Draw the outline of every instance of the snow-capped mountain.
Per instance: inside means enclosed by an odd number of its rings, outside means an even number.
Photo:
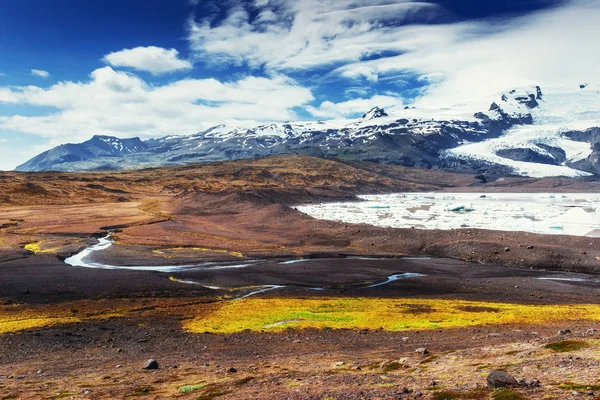
[[[507,91],[491,98],[440,109],[409,107],[391,112],[375,107],[358,119],[350,120],[304,121],[261,125],[250,129],[220,125],[190,136],[170,136],[143,142],[137,138],[124,140],[99,135],[80,145],[63,145],[40,155],[16,169],[22,171],[60,170],[65,171],[96,170],[112,170],[258,157],[281,154],[300,154],[431,168],[435,168],[501,175],[516,174],[534,176],[580,176],[600,174],[600,88],[581,87],[544,91],[539,87]]]
[[[119,139],[114,137],[97,135],[91,139],[81,144],[64,144],[47,151],[37,156],[18,167],[16,171],[36,171],[63,170],[60,165],[71,165],[75,166],[79,163],[90,160],[99,159],[106,157],[113,158],[122,158],[137,153],[145,151],[149,149],[149,145],[138,138],[126,139]],[[76,167],[67,170],[79,170]]]

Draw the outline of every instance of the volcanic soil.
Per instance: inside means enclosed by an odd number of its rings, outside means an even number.
[[[417,191],[548,192],[594,192],[600,190],[600,182],[568,179],[489,178],[487,183],[473,176],[373,164],[290,156],[190,166],[107,173],[0,173],[0,398],[38,399],[43,398],[338,399],[455,398],[496,399],[593,398],[600,389],[598,378],[600,346],[596,308],[599,297],[600,239],[474,230],[429,231],[410,229],[392,229],[316,220],[295,210],[295,204],[350,199],[359,194]],[[111,230],[116,244],[93,256],[96,262],[118,267],[199,265],[197,269],[173,268],[160,272],[75,267],[64,264],[64,259],[94,243]],[[255,303],[257,315],[268,314],[270,307],[302,307],[315,301],[323,307],[313,325],[303,326],[302,316],[269,324],[251,320]],[[531,383],[493,392],[486,387],[486,375],[493,369],[502,369]],[[400,315],[416,324],[397,329],[388,323]],[[229,309],[239,328],[216,319]],[[368,314],[381,313],[381,325],[363,323]],[[160,369],[142,370],[145,360],[156,359]],[[436,320],[445,310],[460,320]],[[398,315],[384,308],[391,304],[401,308]],[[385,283],[393,275],[403,275],[397,280]]]

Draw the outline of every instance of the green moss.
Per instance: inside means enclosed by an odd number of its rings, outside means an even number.
[[[74,396],[76,394],[72,393],[66,392],[65,393],[61,393],[51,397],[53,398],[51,399],[60,399]]]
[[[509,389],[502,389],[494,392],[492,396],[492,400],[524,400],[524,398],[517,392],[513,390]]]
[[[432,398],[434,400],[452,400],[457,399],[474,400],[487,399],[489,392],[484,389],[476,389],[469,391],[465,392],[461,392],[452,390],[444,390],[433,393]]]
[[[248,298],[239,301],[223,303],[211,313],[184,322],[184,327],[188,332],[234,333],[248,330],[260,332],[266,330],[281,331],[289,328],[300,329],[312,328],[321,329],[367,329],[378,327],[389,331],[451,328],[484,325],[493,325],[515,323],[543,323],[558,320],[600,320],[600,305],[555,305],[537,306],[516,304],[471,302],[455,300],[414,299],[334,298],[286,298],[276,299]]]
[[[383,368],[383,370],[385,373],[394,371],[399,369],[402,368],[402,364],[396,361],[391,362],[387,363],[386,363]]]
[[[582,390],[580,391],[586,390],[599,391],[600,389],[600,385],[596,384],[597,385],[589,385],[577,384],[570,382],[566,383],[559,384],[559,388],[567,390]]]
[[[206,386],[203,384],[199,384],[195,385],[187,385],[180,388],[178,390],[179,393],[191,393],[199,390],[204,388]]]
[[[545,345],[545,348],[550,349],[556,352],[560,352],[561,353],[581,350],[589,346],[585,341],[565,340],[567,341],[561,341],[552,343]]]

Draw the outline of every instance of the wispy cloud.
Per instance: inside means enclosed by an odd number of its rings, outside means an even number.
[[[115,67],[126,67],[141,71],[146,71],[155,75],[159,75],[184,70],[188,70],[192,68],[192,62],[179,58],[179,52],[175,49],[168,49],[152,46],[146,47],[138,47],[131,49],[126,49],[108,54],[102,59],[107,63]]]
[[[553,7],[518,17],[513,16],[450,23],[447,11],[433,3],[403,0],[351,0],[347,1],[323,0],[259,0],[252,2],[227,1],[214,15],[227,17],[197,19],[190,22],[188,39],[195,58],[218,64],[236,64],[293,74],[300,71],[306,76],[312,70],[346,79],[348,87],[362,86],[372,88],[375,82],[385,82],[398,76],[409,76],[424,84],[418,104],[434,107],[447,106],[472,98],[480,98],[514,87],[535,84],[544,86],[571,85],[600,76],[600,53],[592,50],[600,46],[600,3],[596,0],[568,0],[559,2]],[[355,94],[364,98],[366,92]]]
[[[354,0],[348,1],[324,0],[271,0],[235,4],[226,10],[227,16],[224,20],[216,22],[206,18],[189,23],[189,40],[192,49],[198,59],[207,59],[214,63],[246,64],[252,67],[265,67],[271,70],[288,70],[308,68],[322,65],[351,62],[384,51],[403,52],[412,44],[404,40],[398,26],[406,23],[429,22],[445,12],[434,4],[404,0]]]
[[[50,77],[51,74],[48,71],[36,69],[31,69],[30,71],[33,76],[41,77],[42,78],[46,78]]]
[[[600,76],[600,53],[590,50],[600,45],[600,25],[596,22],[600,11],[600,3],[596,1],[572,1],[563,6],[514,19],[501,21],[484,21],[432,26],[416,26],[408,28],[414,36],[422,38],[445,37],[443,41],[428,40],[424,45],[397,56],[362,62],[356,62],[338,68],[335,72],[349,78],[363,78],[374,80],[402,71],[410,71],[429,83],[418,104],[437,107],[447,106],[470,99],[482,98],[490,94],[516,87],[534,84],[545,86],[577,85],[584,81]]]

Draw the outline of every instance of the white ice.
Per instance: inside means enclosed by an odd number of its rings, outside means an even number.
[[[544,193],[402,193],[398,194],[358,196],[365,201],[334,203],[314,204],[298,206],[298,210],[318,219],[339,221],[347,223],[364,223],[382,227],[432,229],[444,230],[466,228],[511,231],[520,231],[544,234],[559,234],[579,236],[597,236],[600,231],[600,194],[594,193],[550,194]]]

